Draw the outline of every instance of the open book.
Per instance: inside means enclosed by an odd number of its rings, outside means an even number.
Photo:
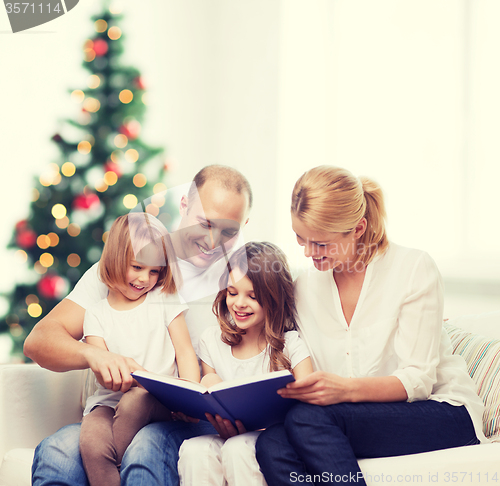
[[[191,417],[206,420],[205,412],[213,415],[218,414],[223,418],[231,420],[233,424],[236,419],[240,420],[248,431],[264,428],[283,421],[287,412],[297,401],[284,398],[277,394],[277,390],[286,386],[286,384],[294,380],[293,376],[288,370],[284,370],[251,377],[221,382],[207,389],[201,384],[176,378],[143,371],[137,371],[131,374],[138,382],[170,410],[175,412],[179,411]]]

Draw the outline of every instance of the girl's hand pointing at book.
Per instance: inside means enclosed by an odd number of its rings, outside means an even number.
[[[241,434],[247,432],[244,426],[241,421],[237,420],[235,421],[236,429],[229,419],[223,419],[217,414],[214,418],[214,416],[206,412],[206,417],[216,430],[219,434],[222,439],[227,439],[236,435]]]

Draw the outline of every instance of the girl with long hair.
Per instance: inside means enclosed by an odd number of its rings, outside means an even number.
[[[251,242],[235,252],[228,262],[227,269],[220,281],[220,290],[212,306],[221,327],[208,328],[200,337],[200,355],[203,376],[202,381],[207,387],[223,381],[286,369],[292,372],[297,380],[313,372],[308,350],[295,331],[296,315],[293,281],[284,254],[274,244]],[[181,485],[217,485],[228,484],[232,486],[266,485],[255,460],[255,442],[260,431],[246,432],[241,423],[237,421],[239,435],[228,438],[224,434],[197,437],[184,442],[181,447],[178,467]],[[218,431],[225,422],[219,417],[208,417]]]

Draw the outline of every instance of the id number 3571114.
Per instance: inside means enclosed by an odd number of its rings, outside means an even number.
[[[58,13],[63,13],[63,9],[60,3],[58,1],[55,5],[50,3],[27,3],[23,2],[21,3],[15,2],[17,3],[6,3],[5,6],[8,14],[16,14],[45,13],[49,14],[54,12]]]

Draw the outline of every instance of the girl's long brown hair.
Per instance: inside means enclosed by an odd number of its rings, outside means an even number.
[[[235,325],[226,304],[227,288],[230,284],[229,275],[232,270],[237,268],[249,278],[252,283],[256,299],[264,311],[265,321],[263,332],[268,348],[270,359],[270,371],[285,369],[291,370],[291,362],[283,352],[285,343],[284,333],[296,328],[296,310],[294,296],[294,283],[284,253],[274,244],[266,242],[250,242],[235,252],[229,260],[226,270],[220,280],[220,288],[213,305],[213,311],[217,318],[222,332],[221,338],[223,342],[231,346],[239,344],[245,331]]]

